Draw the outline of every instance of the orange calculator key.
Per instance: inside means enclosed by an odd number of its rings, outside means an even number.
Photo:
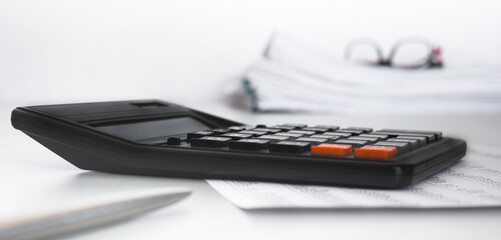
[[[397,149],[396,147],[388,146],[381,146],[367,145],[363,147],[355,149],[354,152],[354,157],[356,158],[369,159],[378,159],[382,160],[389,159],[396,156],[397,154]]]
[[[352,146],[350,145],[338,144],[319,144],[321,145],[311,147],[311,155],[322,156],[328,156],[343,157],[351,154],[352,152]]]

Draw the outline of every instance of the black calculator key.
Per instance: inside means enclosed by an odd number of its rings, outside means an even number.
[[[292,126],[278,125],[273,126],[269,127],[271,128],[283,130],[292,130],[297,129],[296,127]]]
[[[296,130],[291,130],[286,132],[287,133],[301,134],[309,136],[317,133],[313,131]]]
[[[253,136],[254,135],[249,134],[239,133],[226,133],[219,136],[224,137],[226,137],[230,138],[234,140],[244,139],[245,138],[249,138]]]
[[[230,129],[212,129],[210,130],[216,134],[222,134],[227,133],[231,131]]]
[[[352,134],[351,133],[347,133],[333,132],[326,132],[322,134],[325,135],[338,136],[342,138],[347,138],[352,136]]]
[[[275,143],[271,143],[269,147],[270,152],[292,153],[300,153],[310,151],[310,147],[311,147],[310,143],[306,142],[288,141],[282,141]]]
[[[284,126],[289,126],[294,127],[298,129],[300,128],[304,128],[308,126],[305,124],[289,123],[285,123],[287,124],[280,124]]]
[[[249,134],[253,136],[260,136],[268,134],[267,132],[259,131],[247,130],[243,130],[245,131],[241,131],[238,133],[245,134]]]
[[[227,128],[233,131],[241,131],[246,129],[246,127],[244,126],[234,126]]]
[[[307,128],[303,128],[302,130],[309,131],[313,131],[317,133],[323,133],[329,131],[329,129],[327,128],[311,127],[305,127]]]
[[[329,125],[317,125],[313,127],[320,128],[325,128],[329,130],[330,131],[334,131],[339,129],[340,128],[339,126]]]
[[[180,145],[181,143],[181,138],[179,137],[169,137],[167,140],[167,144],[170,145]]]
[[[360,130],[343,129],[342,129],[338,130],[336,130],[336,132],[341,133],[350,133],[354,135],[358,135],[364,133],[364,131]]]
[[[349,128],[344,128],[344,130],[353,130],[362,131],[364,133],[369,133],[373,131],[373,129],[372,128],[362,127],[347,127]]]
[[[385,140],[389,138],[389,136],[388,135],[384,135],[369,133],[371,134],[360,134],[359,137],[364,137],[377,138],[381,140]]]
[[[261,139],[275,141],[281,141],[288,140],[291,138],[286,136],[269,135],[262,135],[264,136],[257,137],[257,139]]]
[[[206,137],[199,138],[195,138],[191,140],[191,146],[198,147],[207,147],[216,148],[228,146],[229,143],[231,139],[232,138],[226,137],[204,136]]]
[[[406,152],[410,150],[410,145],[409,143],[401,142],[382,141],[381,141],[373,145],[386,146],[392,146],[397,147],[397,154],[401,154]]]
[[[325,143],[329,140],[325,138],[318,138],[306,137],[302,137],[294,140],[294,141],[307,142],[311,143],[313,145],[317,145],[321,143]]]
[[[341,139],[334,142],[334,143],[339,144],[353,145],[351,146],[354,148],[358,148],[363,147],[363,146],[368,144],[368,141],[356,140]]]
[[[442,132],[438,131],[431,131],[413,130],[395,129],[383,129],[380,131],[396,132],[403,133],[420,134],[433,134],[435,135],[435,139],[442,139]]]
[[[296,138],[304,136],[304,134],[294,133],[280,132],[282,133],[277,133],[273,135],[280,136],[285,136],[289,137]]]
[[[395,139],[411,139],[418,140],[419,142],[419,146],[423,146],[426,145],[427,140],[426,137],[409,136],[399,136]]]
[[[201,138],[201,137],[214,135],[214,132],[210,131],[206,131],[202,130],[203,131],[192,132],[194,133],[188,133],[187,136],[188,141],[190,141],[194,138]]]
[[[322,134],[319,134],[310,136],[308,137],[312,138],[318,138],[327,139],[328,141],[332,141],[337,140],[341,138],[340,136],[328,135]]]
[[[412,133],[398,132],[394,132],[378,130],[379,131],[372,132],[378,134],[388,135],[392,137],[405,136],[411,136],[422,137],[426,137],[428,143],[435,141],[437,139],[435,134],[431,133]]]
[[[367,144],[372,144],[380,140],[378,138],[362,137],[357,136],[355,137],[350,137],[346,139],[349,140],[355,140],[366,141],[369,143]]]
[[[268,148],[270,141],[271,140],[257,139],[240,139],[242,140],[232,141],[229,144],[229,148],[232,149],[247,150],[251,150],[256,151]]]
[[[271,133],[277,133],[281,131],[280,129],[268,128],[254,128],[256,129],[251,129],[249,130],[256,131]]]
[[[395,138],[391,138],[386,140],[386,141],[395,142],[402,142],[409,143],[410,145],[410,150],[416,149],[416,148],[420,147],[420,142],[418,140],[414,139],[404,139]]]

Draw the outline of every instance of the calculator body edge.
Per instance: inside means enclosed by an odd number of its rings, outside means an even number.
[[[424,147],[417,152],[408,153],[387,161],[308,156],[300,154],[282,154],[201,148],[192,148],[164,145],[147,144],[106,133],[95,129],[107,124],[120,123],[124,124],[161,119],[175,119],[184,120],[185,116],[195,119],[210,128],[221,128],[233,126],[240,126],[245,124],[232,121],[170,103],[154,100],[54,105],[27,107],[20,107],[13,110],[11,120],[14,127],[22,131],[72,164],[81,169],[124,174],[190,178],[269,181],[274,182],[385,188],[402,188],[418,182],[459,161],[466,154],[466,143],[462,140],[445,137]],[[170,135],[184,134],[184,132]]]

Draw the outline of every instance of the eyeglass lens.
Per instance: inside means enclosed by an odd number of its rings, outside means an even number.
[[[429,42],[420,38],[405,38],[396,42],[392,48],[387,58],[384,57],[382,49],[378,43],[374,41],[366,39],[358,39],[350,43],[347,47],[345,53],[345,58],[354,61],[359,61],[381,65],[384,65],[401,68],[419,68],[431,65],[432,64],[436,64],[433,60],[433,56],[434,50]]]

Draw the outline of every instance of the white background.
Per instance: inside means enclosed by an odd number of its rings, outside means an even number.
[[[397,38],[413,35],[423,36],[443,46],[445,62],[449,68],[470,67],[501,67],[500,1],[422,1],[342,1],[330,0],[286,1],[268,0],[234,1],[227,0],[199,1],[192,0],[182,1],[79,0],[15,1],[0,0],[0,102],[14,102],[18,105],[66,102],[147,98],[157,98],[178,102],[194,102],[217,98],[226,82],[238,79],[246,68],[259,57],[273,30],[280,30],[340,56],[349,40],[363,35],[380,41],[386,51]]]
[[[445,62],[449,68],[476,67],[501,67],[501,1],[362,1],[292,0],[212,1],[188,0],[180,1],[70,0],[50,1],[0,0],[0,190],[0,220],[79,206],[82,202],[118,192],[132,194],[139,190],[157,187],[179,186],[190,187],[195,191],[187,200],[139,219],[99,230],[73,235],[69,239],[363,239],[498,239],[500,235],[499,225],[500,209],[407,211],[397,210],[352,211],[348,210],[286,211],[241,211],[201,180],[118,175],[79,170],[9,125],[10,112],[15,106],[71,102],[149,98],[157,98],[184,104],[249,124],[273,124],[290,121],[291,115],[257,114],[234,110],[217,104],[207,108],[198,106],[218,99],[227,82],[237,80],[248,66],[259,57],[272,32],[278,29],[340,56],[349,39],[365,36],[379,40],[387,50],[397,38],[412,35],[423,36],[443,46]],[[296,121],[317,124],[335,122],[342,126],[350,125],[420,129],[438,129],[476,144],[500,146],[499,131],[500,115],[477,115],[437,117],[433,116],[378,116],[374,117],[307,115],[299,115]]]

